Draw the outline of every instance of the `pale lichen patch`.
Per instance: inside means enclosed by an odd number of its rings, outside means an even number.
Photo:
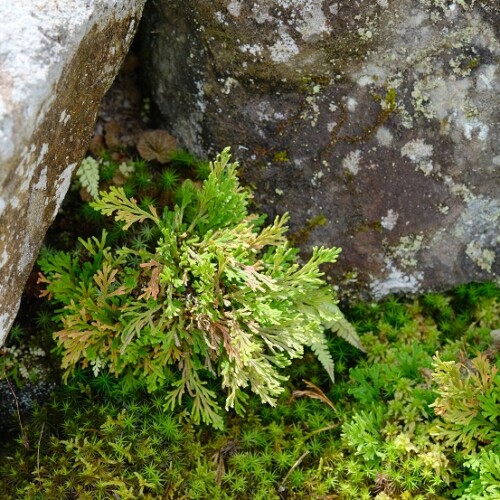
[[[377,130],[376,134],[376,138],[379,145],[382,146],[389,147],[393,140],[393,135],[391,131],[387,128],[383,126],[380,126]]]
[[[337,122],[331,122],[327,123],[326,127],[329,133],[333,132],[333,131],[337,125]]]
[[[271,60],[276,63],[284,63],[288,62],[291,58],[299,53],[299,49],[297,45],[291,36],[288,33],[284,32],[280,34],[280,38],[273,45],[269,47],[270,55]]]
[[[389,209],[386,216],[382,217],[381,220],[381,225],[384,229],[391,230],[396,226],[397,221],[399,217],[399,213],[393,210],[394,209]]]
[[[0,314],[0,345],[3,345],[8,334],[12,320],[11,315],[7,313],[4,313]],[[16,309],[17,312],[17,306],[15,309]]]
[[[472,86],[472,79],[466,78],[456,80],[450,77],[435,76],[426,78],[426,81],[421,83],[422,92],[426,92],[429,100],[427,107],[431,114],[440,120],[444,119],[449,116],[456,117],[457,113],[461,111],[468,99],[468,94]]]
[[[24,148],[20,163],[16,173],[21,182],[18,191],[23,193],[29,191],[33,178],[39,167],[42,163],[49,149],[48,143],[43,143],[40,148],[37,159],[34,159],[38,147],[34,144],[31,144],[29,148]],[[11,200],[11,205],[13,205],[13,200]]]
[[[301,114],[301,120],[310,120],[311,127],[316,127],[320,113],[320,108],[317,102],[317,99],[315,95],[310,95],[306,97],[305,102],[309,105]]]
[[[495,75],[498,71],[498,67],[494,65],[489,64],[481,67],[481,71],[478,76],[476,83],[476,90],[479,92],[490,91],[494,90],[499,91],[500,89],[500,83],[499,78]]]
[[[429,161],[430,162],[420,162],[415,169],[415,170],[423,172],[425,176],[428,176],[433,172],[434,168],[433,164]]]
[[[0,268],[3,268],[6,264],[8,261],[8,255],[6,249],[3,249],[2,254],[0,258]]]
[[[64,109],[61,113],[59,120],[59,124],[60,123],[65,126],[71,117],[69,113],[65,110]]]
[[[42,170],[40,174],[39,179],[35,185],[34,184],[34,189],[41,190],[46,190],[47,188],[47,171],[48,169],[46,165]]]
[[[489,125],[483,123],[477,119],[467,120],[463,122],[463,127],[464,135],[469,141],[474,139],[475,137],[483,142],[487,139],[489,131]]]
[[[235,0],[231,0],[227,7],[228,12],[234,17],[239,17],[241,13],[241,11],[243,4],[242,2]]]
[[[268,21],[272,21],[273,17],[269,15],[269,4],[255,3],[252,7],[252,13],[253,17],[258,24],[262,24]]]
[[[313,175],[311,178],[311,183],[313,187],[319,187],[321,179],[325,176],[324,172],[321,170],[317,172],[313,174]]]
[[[262,45],[258,44],[245,44],[239,47],[239,48],[241,52],[250,54],[251,55],[255,57],[261,55],[263,51],[263,49]]]
[[[372,85],[377,83],[380,84],[386,82],[389,73],[385,68],[370,61],[363,65],[360,71],[353,73],[352,77],[356,82],[358,86],[363,87]]]
[[[417,273],[411,274],[405,273],[396,267],[393,262],[389,261],[386,264],[388,273],[387,277],[379,279],[374,279],[370,285],[371,291],[375,299],[380,299],[392,293],[414,293],[418,291],[423,277],[423,273]]]
[[[239,82],[235,79],[231,77],[229,77],[225,80],[224,84],[224,88],[223,86],[222,92],[227,95],[230,94],[231,91],[233,87],[239,86]]]
[[[361,154],[361,150],[356,150],[351,152],[343,159],[342,164],[343,168],[347,170],[352,174],[355,175],[359,172],[360,166]]]
[[[401,155],[409,158],[413,163],[417,164],[416,169],[422,171],[427,176],[431,174],[434,168],[432,163],[429,159],[433,154],[433,146],[424,142],[423,140],[419,139],[410,141],[404,145],[404,146],[401,150]]]
[[[357,107],[358,103],[356,99],[352,97],[349,97],[346,102],[346,106],[349,112],[355,112]]]
[[[417,81],[411,93],[413,107],[415,111],[430,120],[436,117],[436,114],[432,108],[430,104],[431,99],[429,95],[426,90],[426,84],[422,81]]]
[[[450,210],[450,207],[446,205],[440,204],[437,207],[438,212],[444,215],[448,214]]]
[[[465,184],[456,183],[451,176],[445,176],[444,179],[446,185],[452,194],[461,197],[464,201],[469,202],[475,199],[475,196]]]
[[[215,19],[221,24],[228,26],[228,23],[224,14],[225,13],[219,12],[221,11],[216,11],[214,14]]]
[[[433,152],[433,146],[425,143],[422,139],[416,139],[418,140],[413,140],[406,143],[401,150],[401,155],[409,158],[412,162],[417,163],[423,160],[425,160],[432,156]]]
[[[334,15],[338,15],[339,4],[338,2],[336,3],[332,3],[329,7],[329,11]]]
[[[387,252],[391,255],[392,259],[397,259],[401,266],[405,267],[417,267],[418,263],[417,254],[423,247],[423,234],[416,234],[414,235],[402,236],[399,241],[398,245],[390,248]]]
[[[55,202],[55,206],[54,210],[53,217],[56,215],[63,200],[68,190],[70,185],[73,172],[77,165],[77,163],[72,163],[66,167],[64,171],[60,174],[56,182]]]
[[[326,17],[323,12],[323,4],[322,0],[277,0],[277,4],[284,9],[291,9],[288,15],[294,22],[295,29],[300,33],[304,41],[308,41],[326,32],[330,32]]]
[[[496,257],[495,253],[489,249],[483,248],[479,241],[471,241],[467,246],[465,252],[468,257],[481,269],[490,273]]]
[[[32,254],[34,251],[34,245],[32,241],[31,235],[28,231],[24,236],[23,241],[21,244],[21,249],[19,259],[17,265],[17,269],[19,274],[23,273],[31,263],[32,258]]]

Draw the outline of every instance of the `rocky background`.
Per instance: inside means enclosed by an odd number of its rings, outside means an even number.
[[[447,287],[472,280],[497,279],[499,270],[498,249],[500,134],[500,5],[497,1],[389,0],[323,1],[319,0],[199,1],[151,0],[146,7],[141,30],[142,78],[158,111],[159,123],[170,130],[190,151],[209,156],[229,145],[245,167],[245,179],[255,186],[258,208],[272,216],[285,211],[291,212],[294,241],[307,253],[315,245],[333,245],[343,247],[341,262],[327,271],[334,282],[378,299],[391,292],[416,292]]]

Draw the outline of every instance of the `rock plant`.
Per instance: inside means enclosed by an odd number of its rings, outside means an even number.
[[[166,388],[165,409],[173,409],[187,400],[194,423],[204,422],[219,428],[223,426],[219,397],[220,387],[225,392],[225,409],[233,408],[241,414],[248,398],[247,387],[264,402],[274,405],[286,379],[280,370],[304,354],[304,346],[310,346],[333,380],[333,362],[327,347],[324,329],[332,329],[356,346],[361,347],[355,332],[339,311],[332,289],[322,279],[321,264],[335,262],[340,252],[337,248],[314,248],[309,260],[300,266],[297,250],[286,243],[287,215],[276,217],[272,224],[264,226],[264,217],[248,213],[251,192],[240,185],[237,175],[238,163],[231,163],[228,148],[211,163],[208,178],[199,186],[188,179],[175,189],[170,206],[157,207],[152,199],[148,205],[128,196],[122,187],[112,186],[89,205],[105,216],[112,216],[125,232],[140,226],[135,238],[122,238],[123,244],[110,240],[108,231],[103,230],[101,236],[79,241],[79,248],[74,253],[46,251],[38,261],[42,271],[39,281],[45,285],[44,293],[58,308],[56,318],[62,326],[55,334],[66,378],[77,367],[91,367],[95,374],[107,369],[131,386],[136,378],[143,380],[150,392]]]

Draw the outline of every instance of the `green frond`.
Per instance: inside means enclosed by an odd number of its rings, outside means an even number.
[[[123,229],[127,230],[133,223],[142,222],[147,219],[151,219],[154,223],[159,224],[159,218],[155,207],[150,205],[147,210],[140,208],[134,198],[128,198],[123,189],[124,188],[112,186],[108,192],[101,191],[99,199],[89,205],[98,210],[105,215],[114,215],[115,221],[125,221]]]
[[[232,161],[228,148],[209,165],[209,175],[200,186],[187,179],[174,190],[174,207],[165,206],[160,217],[151,198],[143,194],[141,204],[128,196],[123,187],[112,186],[89,205],[100,213],[114,218],[115,224],[99,238],[79,239],[85,252],[74,256],[62,254],[40,261],[48,291],[63,308],[57,312],[62,327],[55,334],[68,376],[78,366],[90,366],[97,376],[103,368],[126,381],[138,375],[150,392],[166,391],[165,408],[172,410],[187,403],[191,420],[221,428],[224,422],[217,389],[224,391],[226,411],[232,408],[241,416],[248,401],[247,391],[253,392],[265,403],[275,406],[289,377],[282,372],[295,359],[303,356],[305,346],[310,346],[333,382],[334,366],[324,333],[325,329],[334,328],[355,345],[362,345],[339,312],[333,292],[323,279],[321,264],[335,262],[340,252],[337,248],[314,248],[310,259],[300,266],[297,249],[290,247],[286,237],[288,214],[276,217],[271,224],[264,226],[264,217],[247,213],[251,192],[241,185],[238,178],[238,164]],[[150,176],[147,166],[136,163],[134,176]],[[163,175],[175,184],[174,171],[165,170]],[[109,236],[114,230],[117,234],[114,240]]]
[[[355,329],[351,323],[341,314],[339,309],[339,318],[328,324],[328,328],[333,332],[361,351],[366,353],[366,351]]]
[[[91,157],[87,157],[81,162],[80,166],[76,172],[76,175],[80,183],[88,192],[95,200],[99,195],[99,181],[100,177],[99,170],[99,164],[96,160]]]
[[[332,358],[329,350],[327,341],[325,335],[322,333],[317,336],[316,340],[311,343],[310,346],[315,355],[322,365],[325,370],[328,374],[332,382],[335,382],[334,373],[334,362]]]

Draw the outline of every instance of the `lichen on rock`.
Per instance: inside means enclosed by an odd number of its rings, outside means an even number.
[[[256,186],[257,203],[272,216],[287,209],[292,214],[292,230],[299,233],[315,215],[323,214],[330,223],[312,230],[301,248],[307,254],[315,244],[335,244],[344,248],[340,265],[327,271],[333,280],[357,273],[359,285],[380,296],[391,291],[441,288],[471,280],[497,279],[499,264],[496,254],[494,211],[498,197],[498,122],[500,118],[500,6],[487,0],[447,2],[436,0],[355,1],[285,0],[243,2],[219,0],[208,5],[188,0],[181,5],[170,0],[157,0],[149,5],[144,32],[156,32],[152,51],[147,35],[143,40],[145,66],[152,95],[160,110],[162,123],[194,152],[209,154],[230,144],[246,166],[245,177]],[[405,267],[393,250],[411,235],[422,235],[423,246]],[[182,81],[200,91],[182,96],[182,107],[177,105],[172,71],[177,82]],[[277,152],[287,151],[287,163],[277,161]],[[179,53],[185,54],[183,65],[179,65]],[[489,204],[488,218],[482,208]]]

